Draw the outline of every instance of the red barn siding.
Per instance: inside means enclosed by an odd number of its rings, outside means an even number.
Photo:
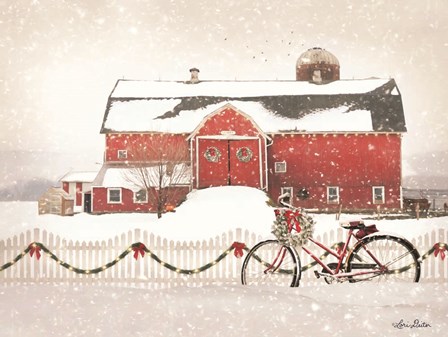
[[[76,194],[75,199],[75,206],[82,206],[82,201],[83,197],[82,192],[82,183],[80,182],[76,182],[75,188]]]
[[[401,162],[401,135],[372,134],[328,135],[279,135],[273,136],[273,144],[268,148],[269,176],[269,190],[271,195],[276,198],[280,193],[280,187],[294,187],[294,195],[299,188],[306,188],[310,193],[309,199],[302,201],[296,199],[295,203],[306,208],[326,208],[335,209],[340,205],[327,204],[327,186],[336,186],[340,187],[340,201],[344,208],[360,209],[377,208],[372,203],[372,186],[385,186],[385,204],[381,207],[400,208]],[[275,173],[275,162],[287,161],[287,173]]]
[[[201,128],[197,131],[196,136],[213,135],[220,135],[222,131],[228,131],[230,130],[235,132],[235,134],[243,136],[259,136],[259,131],[251,120],[247,119],[244,115],[230,108],[226,108],[214,114],[209,118],[205,120]]]
[[[401,184],[401,134],[296,134],[271,134],[272,141],[267,138],[247,114],[227,106],[206,117],[191,136],[184,134],[106,134],[106,162],[133,161],[134,157],[131,144],[137,144],[159,148],[168,145],[181,149],[185,160],[192,162],[193,186],[199,188],[228,185],[242,185],[260,188],[267,188],[269,194],[274,200],[279,196],[282,187],[293,187],[294,196],[301,187],[307,189],[310,194],[306,201],[293,197],[293,203],[306,208],[337,209],[340,203],[344,209],[374,209],[378,206],[373,203],[373,186],[384,186],[385,203],[381,204],[381,208],[400,208]],[[132,191],[122,189],[122,204],[107,204],[107,188],[93,188],[93,212],[119,212],[150,211],[155,210],[155,206],[148,204],[134,204]],[[339,188],[339,204],[327,204],[327,190],[330,186]],[[243,147],[249,147],[254,155],[247,164],[236,157],[237,150]],[[221,154],[218,162],[210,162],[203,155],[209,147],[216,147]],[[287,165],[287,173],[275,173],[275,163],[284,161]],[[117,158],[118,150],[128,150],[128,158],[122,159]],[[186,186],[179,195],[180,202],[190,190]]]
[[[134,154],[132,150],[141,146],[149,145],[156,148],[166,147],[168,145],[175,147],[184,153],[185,160],[189,160],[189,149],[186,139],[188,135],[184,134],[125,134],[106,134],[106,147],[105,158],[106,162],[119,162],[132,161]],[[118,159],[118,150],[128,150],[127,158]],[[135,158],[138,160],[142,158]]]

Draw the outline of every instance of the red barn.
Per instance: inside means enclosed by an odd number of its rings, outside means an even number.
[[[191,69],[191,80],[183,82],[118,80],[108,100],[101,131],[105,136],[105,162],[92,187],[92,213],[113,212],[150,211],[155,207],[144,193],[145,188],[157,189],[157,186],[143,186],[124,178],[126,173],[139,163],[134,144],[146,149],[156,149],[167,143],[180,152],[187,172],[173,187],[179,191],[175,203],[179,203],[190,190],[225,185],[244,185],[264,190],[274,199],[287,190],[293,195],[292,203],[306,208],[359,210],[374,209],[379,205],[383,208],[394,209],[401,207],[401,138],[406,129],[401,96],[394,79],[339,80],[339,61],[330,53],[318,47],[301,54],[296,65],[296,81],[200,81],[198,77],[199,69]]]

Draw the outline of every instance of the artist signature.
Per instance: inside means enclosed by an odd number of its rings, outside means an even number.
[[[426,328],[431,327],[431,325],[423,321],[418,320],[420,319],[415,319],[413,322],[405,321],[402,319],[397,323],[392,323],[392,326],[395,328],[399,329],[410,328],[410,329],[415,328]]]

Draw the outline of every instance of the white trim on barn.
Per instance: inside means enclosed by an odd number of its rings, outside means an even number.
[[[230,109],[242,115],[246,119],[251,122],[257,131],[259,135],[266,139],[271,140],[271,139],[258,125],[251,116],[245,113],[230,103],[227,103],[218,109],[207,115],[202,120],[191,133],[187,138],[187,141],[195,137],[197,133],[205,124],[205,123],[216,115],[227,109]],[[219,135],[209,136],[210,137],[217,137],[215,138],[209,138],[212,139],[244,139],[240,137],[247,137],[245,136],[241,136],[235,135],[229,132],[224,134]],[[231,130],[225,130],[228,131],[233,131]],[[249,137],[245,139],[250,139]]]

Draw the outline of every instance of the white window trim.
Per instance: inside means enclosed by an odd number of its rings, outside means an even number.
[[[133,202],[137,204],[143,204],[148,202],[148,191],[144,189],[141,190],[133,193]],[[145,192],[145,200],[141,201],[138,201],[136,198],[136,193],[140,192],[141,191],[144,190]]]
[[[372,200],[373,204],[377,205],[384,204],[385,202],[385,187],[383,186],[372,186]],[[379,189],[378,188],[382,190],[382,198],[381,202],[377,201],[375,198],[375,189]]]
[[[286,173],[287,171],[287,165],[286,161],[282,161],[280,162],[276,162],[274,163],[274,167],[275,173]],[[284,170],[277,170],[277,164],[284,164]]]
[[[127,150],[117,150],[117,159],[127,159],[128,155],[127,157]]]
[[[293,187],[281,187],[281,191],[280,195],[282,195],[287,192],[289,191],[290,192],[290,196],[289,201],[285,201],[290,204],[291,204],[291,202],[293,198]]]
[[[340,200],[340,190],[338,186],[327,186],[327,204],[339,204]],[[337,199],[335,200],[331,200],[330,202],[330,196],[329,192],[331,188],[332,188],[336,189],[337,193]]]
[[[120,188],[108,188],[107,191],[107,203],[110,204],[118,204],[122,203],[122,189]],[[112,191],[113,190],[119,190],[120,194],[120,200],[118,201],[111,201],[110,198],[110,191]]]

